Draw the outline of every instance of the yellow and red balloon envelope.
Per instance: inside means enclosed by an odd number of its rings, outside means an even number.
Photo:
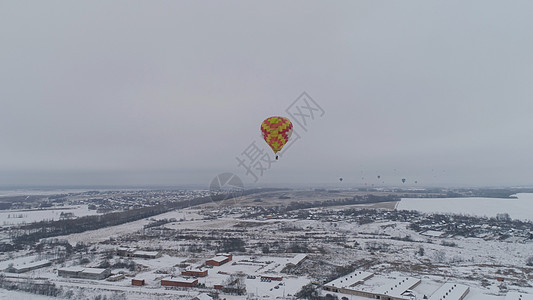
[[[287,118],[276,116],[265,119],[261,125],[261,130],[263,137],[267,143],[272,149],[276,153],[282,149],[289,139],[291,135],[293,130],[293,126],[291,122]]]

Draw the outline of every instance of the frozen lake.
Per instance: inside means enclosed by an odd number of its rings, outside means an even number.
[[[520,193],[516,195],[519,199],[495,198],[407,198],[403,198],[398,204],[396,208],[402,210],[416,210],[421,212],[434,213],[445,213],[462,214],[478,216],[494,217],[499,213],[508,213],[512,219],[528,220],[533,221],[533,193]]]

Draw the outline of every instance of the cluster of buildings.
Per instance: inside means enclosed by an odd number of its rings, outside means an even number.
[[[195,287],[198,283],[198,277],[208,277],[208,270],[201,267],[196,267],[194,268],[190,268],[185,270],[181,272],[182,277],[166,279],[161,280],[161,286],[174,287]],[[220,266],[232,260],[233,256],[232,254],[224,253],[220,253],[222,254],[217,254],[213,257],[205,261],[205,266]]]
[[[160,283],[162,287],[181,287],[185,288],[196,287],[199,283],[198,279],[204,277],[208,277],[209,268],[221,266],[233,260],[233,255],[230,253],[220,253],[211,258],[207,259],[201,266],[189,267],[181,272],[181,276],[170,276],[161,280]],[[124,279],[124,274],[111,275],[111,269],[93,268],[88,268],[80,266],[74,266],[58,269],[58,276],[69,278],[74,278],[100,280],[106,279],[109,281],[116,281]],[[117,254],[124,257],[156,258],[161,256],[160,252],[140,251],[135,249],[125,248],[118,248]],[[130,283],[134,286],[144,286],[146,283],[145,279],[137,278],[133,278]],[[307,255],[298,255],[297,257],[288,259],[291,264],[299,264]],[[284,278],[276,276],[261,276],[262,281],[280,281]],[[224,289],[225,287],[219,283],[214,286],[215,289]]]
[[[117,252],[117,255],[124,257],[132,257],[149,259],[153,259],[161,257],[161,252],[159,251],[146,251],[138,250],[130,248],[123,247],[119,247],[116,252]]]
[[[78,266],[69,267],[58,269],[58,276],[62,277],[71,278],[90,279],[97,280],[101,280],[106,278],[111,275],[111,269],[95,268],[86,268]]]
[[[198,285],[198,277],[208,277],[208,269],[201,266],[196,267],[190,267],[181,272],[181,276],[177,277],[173,277],[167,278],[161,280],[161,286],[168,287],[194,287]],[[215,266],[220,266],[227,263],[233,259],[233,255],[226,253],[220,253],[222,254],[217,254],[213,257],[205,261],[204,265],[212,267]],[[145,285],[145,281],[141,279],[132,279],[132,285],[139,286]],[[127,253],[132,253],[132,255],[140,251],[126,252]]]
[[[392,279],[375,276],[372,272],[356,271],[324,284],[323,290],[336,293],[340,293],[365,297],[374,299],[389,300],[410,300],[417,299],[440,300],[463,300],[470,293],[470,287],[462,284],[447,282],[434,291],[429,295],[420,295],[420,293],[413,290],[421,283],[421,280],[413,277],[401,277]],[[533,295],[516,292],[508,292],[504,300],[533,300]]]
[[[417,299],[417,293],[412,290],[421,283],[421,279],[410,277],[401,277],[392,279],[375,277],[372,272],[356,271],[336,279],[322,286],[324,290],[334,292],[360,296],[374,299],[393,300],[408,300]],[[418,297],[431,300],[461,300],[465,298],[471,289],[468,286],[454,283],[446,283],[429,296],[425,295]]]
[[[407,277],[397,278],[393,280],[389,279],[384,280],[380,278],[375,278],[373,273],[361,271],[356,271],[354,272],[334,280],[324,285],[323,290],[366,297],[375,299],[396,300],[411,300],[414,296],[412,289],[421,283],[421,280],[413,277]]]

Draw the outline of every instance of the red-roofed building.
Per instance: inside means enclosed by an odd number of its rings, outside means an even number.
[[[178,287],[194,287],[198,284],[198,280],[197,279],[187,278],[168,278],[170,279],[165,279],[161,280],[161,286]]]
[[[282,277],[276,276],[261,276],[261,280],[263,281],[263,280],[280,281],[284,280],[283,279]]]
[[[132,284],[134,286],[143,286],[145,285],[145,281],[144,279],[140,280],[142,279],[132,279],[131,285]]]
[[[182,276],[197,277],[204,277],[208,276],[208,270],[194,269],[191,269],[187,270],[181,272]]]
[[[216,256],[206,261],[205,265],[215,266],[219,266],[224,264],[232,260],[232,254],[217,254]]]

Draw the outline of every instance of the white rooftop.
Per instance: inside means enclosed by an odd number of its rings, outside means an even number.
[[[217,262],[221,262],[229,258],[225,256],[216,256],[208,260],[212,260]]]
[[[32,263],[20,264],[13,267],[16,269],[20,269],[36,267],[41,266],[47,264],[51,263],[50,262],[49,260],[40,260],[42,261],[30,262]]]
[[[80,272],[84,270],[84,268],[79,266],[73,266],[71,267],[67,267],[59,269],[59,271],[74,272]]]
[[[106,271],[106,269],[96,268],[85,268],[78,266],[74,266],[72,267],[68,267],[60,269],[59,268],[60,271],[73,272],[80,272],[94,274],[100,274]]]
[[[206,293],[202,293],[200,294],[194,298],[192,299],[205,300],[212,300],[213,298],[207,294]]]
[[[429,300],[460,300],[463,295],[469,288],[468,286],[459,284],[451,283],[446,283],[442,286],[430,296]]]
[[[505,300],[533,300],[533,296],[532,294],[528,294],[516,292],[510,292],[506,294]]]
[[[362,271],[356,271],[336,279],[326,284],[328,286],[332,286],[341,288],[342,287],[351,287],[355,285],[363,282],[374,275],[373,273]]]
[[[84,273],[96,274],[100,274],[106,271],[106,269],[100,268],[85,268],[81,271]]]
[[[296,265],[306,258],[307,256],[307,254],[297,254],[297,255],[290,259],[289,258],[288,264],[292,264]]]
[[[429,236],[438,237],[442,236],[444,233],[445,232],[430,230],[427,231],[421,234]]]
[[[134,255],[143,255],[152,256],[156,256],[160,253],[157,251],[143,251],[139,250],[134,252]]]
[[[375,293],[386,295],[388,295],[399,298],[411,299],[402,295],[406,291],[410,289],[421,281],[420,279],[411,277],[401,277],[394,280],[389,280],[386,284],[375,289]]]
[[[197,279],[190,278],[178,277],[173,278],[169,277],[163,279],[161,280],[169,281],[185,283],[194,283]]]
[[[195,271],[202,272],[207,269],[197,266],[190,266],[186,268],[185,267],[185,271]]]

